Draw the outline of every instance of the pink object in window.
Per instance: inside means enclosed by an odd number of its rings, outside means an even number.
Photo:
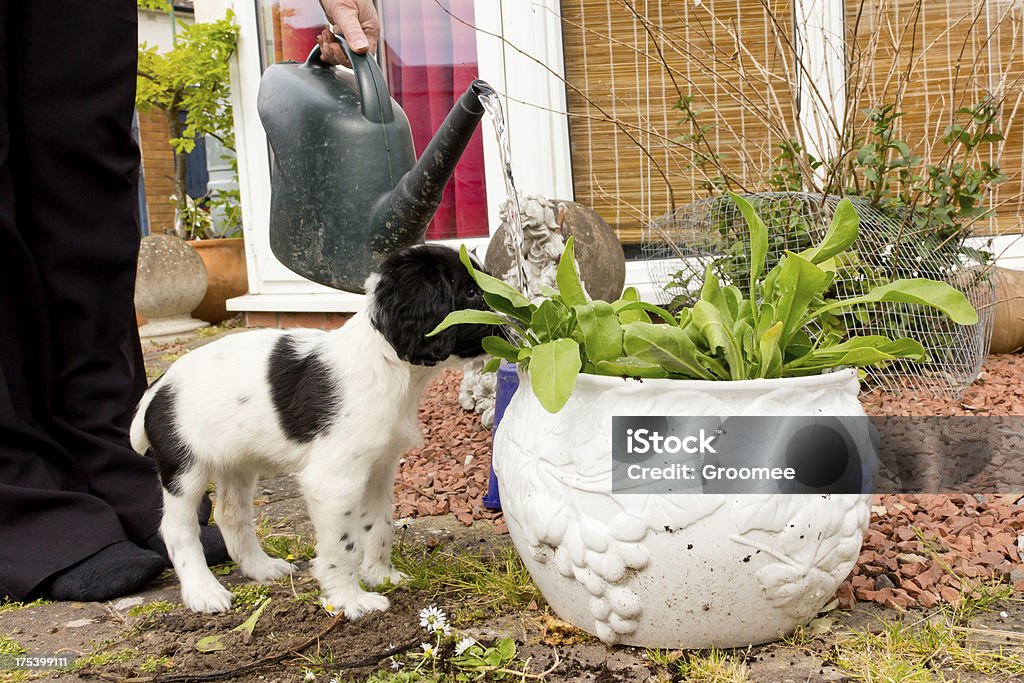
[[[469,26],[453,19],[432,0],[403,0],[402,2],[382,3],[382,18],[386,35],[384,43],[386,73],[390,90],[410,119],[417,155],[422,152],[458,98],[478,75],[475,33],[471,27],[474,21],[473,0],[449,0],[444,3],[453,15],[467,22]],[[427,239],[463,238],[488,235],[482,140],[479,128],[473,136],[446,190],[440,207],[427,232]]]

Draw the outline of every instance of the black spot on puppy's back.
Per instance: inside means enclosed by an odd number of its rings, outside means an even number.
[[[155,393],[146,410],[144,421],[146,435],[150,442],[150,447],[157,466],[162,486],[175,495],[182,495],[180,476],[192,466],[194,455],[182,439],[176,425],[176,393],[172,384],[164,383]]]
[[[270,355],[268,365],[268,381],[272,400],[281,429],[289,439],[303,443],[311,441],[328,427],[341,406],[340,388],[336,386],[328,366],[315,352],[303,354],[298,350],[296,339],[287,333],[277,341]]]

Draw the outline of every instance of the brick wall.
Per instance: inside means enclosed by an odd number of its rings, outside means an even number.
[[[140,112],[139,119],[141,147],[143,162],[146,199],[151,233],[160,233],[172,230],[174,222],[174,205],[169,198],[174,192],[173,178],[174,174],[173,152],[169,144],[170,133],[166,114],[161,110],[154,108],[147,113]]]
[[[352,313],[320,312],[246,312],[244,316],[246,327],[266,327],[286,329],[299,327],[326,330],[336,329],[342,326],[352,315]]]

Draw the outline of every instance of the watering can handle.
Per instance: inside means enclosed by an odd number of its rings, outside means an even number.
[[[335,33],[335,37],[345,51],[355,74],[360,96],[362,114],[367,120],[377,123],[387,123],[394,120],[391,97],[379,66],[374,58],[367,54],[354,53],[342,35]],[[313,49],[306,61],[306,67],[327,67],[326,63],[321,60],[321,51],[318,44]]]

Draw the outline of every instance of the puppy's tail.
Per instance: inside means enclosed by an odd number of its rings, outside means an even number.
[[[143,396],[139,403],[130,426],[130,430],[129,434],[132,447],[138,454],[145,454],[150,447],[150,443],[145,428],[145,415],[154,392],[153,388],[149,388]]]

